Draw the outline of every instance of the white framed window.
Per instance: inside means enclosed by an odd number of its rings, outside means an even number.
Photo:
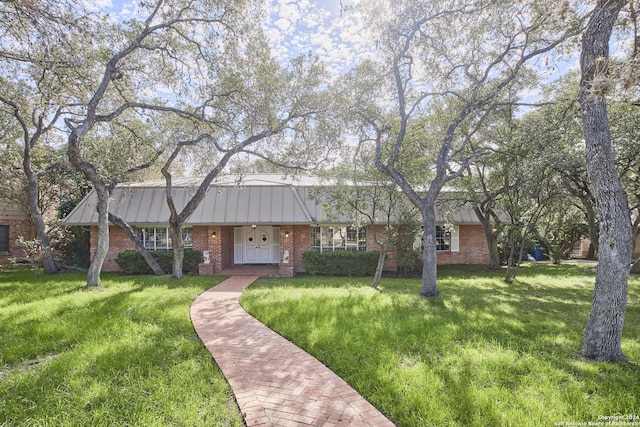
[[[322,226],[315,226],[311,227],[311,250],[316,252],[335,251],[367,251],[367,229],[358,227],[349,227],[337,225],[324,225]]]
[[[436,251],[445,252],[459,252],[459,227],[457,226],[448,227],[437,225],[436,230],[435,241]],[[424,240],[422,230],[415,236],[415,238],[413,246],[415,250],[424,250]]]
[[[173,248],[171,240],[169,236],[169,227],[139,227],[137,231],[138,236],[145,248],[152,250],[169,250]],[[192,227],[183,227],[182,232],[183,243],[185,249],[193,249],[193,231]]]

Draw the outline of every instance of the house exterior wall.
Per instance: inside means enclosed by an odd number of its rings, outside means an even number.
[[[483,229],[481,225],[459,225],[459,252],[441,251],[437,251],[437,260],[439,265],[460,264],[483,265],[488,265],[490,261],[489,251],[484,234]]]
[[[385,225],[367,226],[367,251],[380,251],[381,247],[375,240],[372,230],[375,226],[375,231],[380,241],[384,238],[385,229]],[[392,247],[388,250],[384,265],[384,270],[391,271],[397,270],[397,252],[395,247]]]
[[[109,250],[101,271],[121,271],[115,260],[120,252],[127,250],[134,250],[135,248],[125,233],[118,226],[109,226]],[[216,244],[218,240],[212,237],[212,231],[217,230],[217,236],[220,236],[220,229],[224,227],[202,226],[193,226],[193,249],[201,251],[210,250],[212,263],[216,260],[223,259],[221,246]],[[96,251],[98,227],[93,225],[90,229],[90,250],[92,259]],[[231,233],[231,240],[234,238]],[[212,270],[209,274],[214,274]],[[223,267],[219,266],[218,270]]]
[[[291,259],[294,263],[294,272],[304,272],[303,254],[311,249],[311,225],[298,225],[293,227],[294,249],[294,255]]]
[[[118,226],[109,226],[109,249],[102,268],[102,271],[121,271],[115,260],[120,252],[127,250],[131,250],[135,249],[126,234]],[[91,260],[94,257],[97,247],[98,226],[90,226],[90,246]]]
[[[209,251],[211,263],[207,264],[200,264],[200,275],[213,274],[234,264],[234,226],[193,226],[193,246],[195,250],[204,251]],[[311,247],[311,225],[280,225],[280,245],[279,274],[284,275],[291,275],[305,271],[302,257]],[[459,225],[460,252],[437,252],[438,264],[489,264],[489,253],[481,225]],[[134,248],[126,235],[119,227],[110,226],[110,247],[102,271],[116,271],[120,270],[115,260],[119,252]],[[384,269],[393,271],[397,269],[396,249],[392,248],[389,252]],[[379,250],[380,248],[373,238],[373,234],[369,228],[367,234],[367,250]],[[97,226],[91,226],[91,254],[95,253],[97,242]],[[377,226],[379,234],[384,230],[384,226]],[[285,251],[288,251],[288,262],[285,262]],[[289,237],[285,236],[289,231]]]
[[[27,240],[31,240],[35,238],[35,229],[30,217],[24,210],[10,202],[5,200],[0,200],[0,225],[4,226],[8,226],[9,248],[9,252],[0,253],[0,265],[8,264],[10,256],[19,259],[24,259],[24,253],[22,248],[15,243],[19,236],[23,236]]]
[[[570,253],[571,257],[576,258],[586,258],[591,242],[589,238],[584,238],[579,242],[574,245],[574,250]],[[638,235],[635,240],[634,245],[632,256],[633,259],[637,259],[640,258],[640,235]]]
[[[445,251],[437,251],[437,260],[439,265],[459,264],[488,265],[490,260],[489,252],[482,226],[480,225],[459,225],[459,252]],[[397,268],[397,252],[394,246],[388,252],[385,262],[385,270],[395,271]],[[368,250],[380,250],[380,246],[375,241],[369,228],[367,236],[368,242]],[[375,230],[379,233],[384,233],[384,226],[377,225]]]

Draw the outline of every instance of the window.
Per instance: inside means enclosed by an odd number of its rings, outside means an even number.
[[[168,227],[145,227],[137,229],[138,236],[145,248],[152,250],[167,250],[172,249],[172,243],[169,235],[169,231]],[[182,228],[182,235],[184,247],[185,249],[189,249],[193,248],[193,236],[192,227]]]
[[[367,251],[367,237],[366,228],[338,226],[313,226],[311,229],[311,250],[319,252],[328,251],[346,250],[351,251]]]
[[[451,236],[449,230],[442,226],[436,226],[436,237],[435,241],[436,245],[436,251],[450,251],[450,246]]]
[[[9,226],[7,225],[0,225],[0,253],[5,252],[9,252]]]
[[[457,226],[448,227],[442,226],[436,226],[435,243],[436,251],[442,251],[459,252],[459,227]],[[423,250],[424,246],[424,242],[422,232],[421,230],[415,237],[413,248],[416,250]]]

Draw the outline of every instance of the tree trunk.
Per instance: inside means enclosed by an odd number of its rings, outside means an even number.
[[[639,229],[640,231],[640,212],[638,212],[638,216],[635,219],[632,225],[632,257],[634,253],[635,254],[637,246],[638,237],[640,236]]]
[[[493,229],[493,224],[491,223],[490,216],[483,214],[479,207],[475,206],[474,210],[483,227],[484,235],[488,248],[490,257],[489,268],[491,270],[499,270],[501,267],[500,255],[497,243],[497,236]]]
[[[150,251],[146,248],[144,246],[132,228],[121,218],[110,213],[109,212],[108,217],[110,222],[120,227],[125,233],[136,249],[142,256],[157,277],[166,274],[155,258],[151,255]]]
[[[613,26],[621,8],[625,4],[625,0],[599,0],[582,39],[580,100],[586,146],[586,160],[588,173],[593,185],[600,221],[599,252],[592,306],[586,325],[581,353],[584,358],[601,361],[621,361],[625,359],[621,347],[622,332],[627,301],[628,276],[632,245],[631,222],[625,194],[616,171],[612,153],[606,103],[600,88],[594,88],[592,83],[607,75],[606,65],[609,55],[608,45]]]
[[[439,292],[437,288],[437,259],[435,239],[436,231],[436,219],[434,206],[432,204],[421,210],[422,212],[424,238],[423,259],[422,284],[421,293],[422,297],[431,297],[438,296]]]
[[[23,168],[28,184],[28,198],[30,215],[36,230],[36,236],[40,244],[41,256],[44,272],[47,274],[55,274],[59,271],[53,256],[51,245],[42,214],[38,203],[39,193],[39,184],[37,175],[33,172],[31,162],[31,149],[28,141],[24,147]]]
[[[83,160],[80,153],[80,138],[78,129],[73,129],[68,139],[68,146],[67,153],[71,164],[75,169],[79,171],[93,184],[97,197],[98,228],[97,245],[96,251],[91,260],[87,275],[87,287],[97,287],[101,286],[100,275],[104,261],[107,255],[109,247],[109,224],[108,220],[109,200],[109,190],[100,177],[94,165]],[[88,123],[84,123],[82,132],[86,133],[90,127]]]
[[[640,257],[632,266],[630,270],[630,273],[635,274],[640,274]]]
[[[586,259],[592,260],[596,259],[597,255],[595,247],[596,245],[591,242],[590,242],[588,250],[586,255]]]
[[[372,288],[377,289],[380,282],[381,278],[388,249],[388,244],[386,241],[381,247],[381,249],[377,264],[376,270],[371,286]]]
[[[109,195],[107,188],[103,186],[95,187],[98,200],[97,208],[98,216],[98,234],[96,251],[93,255],[88,271],[87,278],[87,287],[97,287],[101,286],[100,276],[101,270],[107,255],[109,247],[109,225],[108,221]]]
[[[513,259],[515,250],[514,235],[514,231],[510,227],[508,236],[509,246],[509,250],[506,264],[507,264],[506,268],[505,279],[504,277],[505,282],[510,283],[512,281],[510,277],[511,273],[511,269],[513,264]]]
[[[173,254],[173,260],[171,276],[172,278],[181,279],[183,276],[184,247],[182,236],[182,228],[180,223],[174,221],[170,221],[169,231],[172,242]]]

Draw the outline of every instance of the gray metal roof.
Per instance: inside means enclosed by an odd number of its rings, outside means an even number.
[[[311,200],[309,196],[310,188],[331,185],[334,181],[312,177],[284,177],[273,175],[253,174],[243,176],[240,182],[237,176],[225,176],[218,179],[210,186],[204,199],[186,223],[192,225],[302,224],[325,223],[348,223],[352,220],[345,217],[330,218],[322,208],[322,202]],[[165,197],[165,180],[159,180],[119,185],[113,190],[110,205],[110,212],[119,216],[131,225],[156,225],[168,223],[169,213]],[[97,224],[96,193],[92,190],[63,221],[68,225],[77,225],[84,226]],[[202,178],[185,178],[172,181],[174,202],[179,212],[183,208],[197,189]],[[464,207],[450,217],[455,224],[479,223],[472,209]]]

